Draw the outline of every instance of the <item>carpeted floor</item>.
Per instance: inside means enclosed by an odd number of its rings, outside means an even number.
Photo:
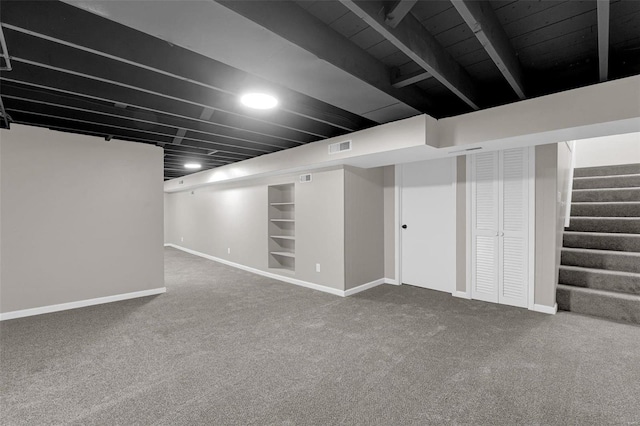
[[[487,303],[457,299],[447,294],[406,286],[381,286],[345,299],[264,278],[172,249],[166,249],[166,294],[158,296],[3,322],[1,326],[1,425],[76,424],[242,425],[284,424],[317,425],[346,424],[410,425],[444,424],[556,424],[589,425],[640,424],[640,327],[562,312],[552,316]]]

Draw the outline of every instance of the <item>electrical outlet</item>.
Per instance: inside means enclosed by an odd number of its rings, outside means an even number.
[[[184,237],[181,237],[181,242],[184,242]]]
[[[316,263],[316,272],[320,272],[321,271],[320,264],[318,263]]]
[[[228,254],[232,253],[231,252],[231,250],[229,247],[228,249]]]

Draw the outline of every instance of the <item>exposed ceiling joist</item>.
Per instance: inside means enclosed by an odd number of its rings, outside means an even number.
[[[76,76],[88,78],[129,89],[148,95],[158,96],[181,103],[189,104],[189,110],[196,112],[195,116],[200,116],[203,108],[213,108],[217,118],[228,122],[242,120],[251,123],[254,128],[261,128],[266,130],[282,128],[298,133],[306,133],[315,140],[338,135],[344,133],[344,129],[332,125],[278,109],[265,114],[258,114],[241,107],[236,96],[147,69],[142,69],[128,63],[122,62],[67,45],[49,41],[34,35],[11,29],[6,32],[8,41],[12,42],[12,56],[15,62],[25,63],[60,71]],[[131,100],[121,99],[124,104]]]
[[[392,79],[392,83],[393,87],[400,88],[408,86],[414,84],[418,83],[432,77],[428,72],[424,70],[420,70],[409,74],[401,75],[394,75]]]
[[[608,81],[609,55],[609,44],[610,22],[610,4],[609,0],[597,0],[597,20],[598,42],[599,77],[600,82]]]
[[[418,1],[419,0],[398,0],[387,12],[385,22],[389,27],[395,28],[404,18]]]
[[[409,14],[394,29],[385,24],[385,9],[383,1],[366,1],[340,0],[340,2],[393,44],[406,55],[432,75],[473,109],[479,109],[475,86],[465,70],[459,65],[436,39],[424,27],[416,18]]]
[[[125,118],[136,123],[139,128],[156,125],[161,125],[194,132],[204,139],[211,137],[237,140],[241,142],[249,142],[271,146],[286,148],[299,146],[301,142],[278,138],[253,132],[223,126],[207,121],[209,119],[192,119],[128,107],[122,108],[112,106],[114,102],[110,100],[90,97],[85,94],[77,93],[34,85],[2,77],[2,93],[4,97],[27,100],[34,102],[60,106],[83,111],[91,111],[105,115]]]
[[[84,124],[107,126],[113,129],[147,134],[153,137],[170,138],[171,144],[176,133],[161,127],[157,127],[142,129],[131,125],[127,120],[110,117],[100,117],[90,112],[85,112],[75,111],[53,107],[45,105],[40,105],[36,107],[31,107],[23,102],[10,104],[7,108],[8,111],[33,114],[40,116],[67,120]],[[212,150],[217,150],[221,153],[248,155],[259,155],[276,151],[279,149],[273,148],[269,149],[264,147],[239,146],[189,137],[185,136],[183,139],[188,143],[206,147]]]
[[[151,71],[235,96],[245,90],[247,86],[258,87],[278,93],[281,100],[280,110],[336,126],[349,131],[357,130],[371,126],[373,122],[357,115],[247,73],[215,60],[175,45],[170,44],[160,39],[65,3],[57,1],[41,2],[23,1],[19,2],[2,2],[2,22],[5,27],[17,29],[52,42],[62,44],[137,67]],[[70,29],[70,21],[74,25]]]
[[[66,93],[81,93],[86,97],[113,103],[122,102],[140,109],[176,116],[192,120],[197,120],[202,110],[202,106],[182,102],[162,96],[141,92],[133,88],[112,84],[90,76],[84,77],[72,73],[67,70],[56,69],[39,64],[16,60],[9,80],[20,83]],[[216,118],[215,124],[233,129],[242,129],[259,134],[302,142],[312,142],[318,138],[296,130],[284,128],[277,128],[256,123],[249,123],[238,117],[226,116]],[[46,81],[46,85],[41,84]]]
[[[76,107],[56,100],[50,101],[44,101],[37,98],[33,98],[14,96],[10,94],[3,94],[4,98],[9,101],[12,107],[33,110],[66,111],[65,114],[73,114],[73,118],[78,118],[88,116],[97,122],[106,124],[113,123],[122,123],[133,129],[140,129],[148,131],[152,131],[157,134],[171,135],[180,132],[182,138],[186,137],[190,139],[205,142],[225,144],[230,148],[235,146],[269,151],[298,146],[294,144],[276,145],[265,144],[221,136],[219,135],[212,137],[208,134],[181,128],[176,129],[161,122],[130,118],[126,115],[104,112],[97,108]]]
[[[498,68],[520,99],[525,99],[522,69],[514,49],[510,42],[491,5],[488,1],[466,0],[452,0],[452,3],[489,55]]]
[[[228,1],[215,0],[220,4],[313,54],[319,58],[352,75],[409,106],[423,112],[432,112],[434,107],[422,92],[413,88],[401,90],[392,86],[391,82],[392,78],[389,69],[382,63],[352,42],[294,3],[286,1],[266,2]]]
[[[108,135],[125,140],[141,141],[149,143],[170,145],[174,135],[164,135],[160,133],[146,131],[112,124],[108,124],[86,120],[65,116],[61,114],[52,114],[14,109],[12,111],[15,116],[16,120],[42,123],[46,127],[55,127],[69,129],[75,129],[85,132],[92,132],[103,137]],[[266,152],[256,152],[242,148],[234,151],[219,150],[215,157],[227,158],[235,160],[242,160],[250,158],[254,156],[263,154]],[[189,147],[196,147],[209,151],[216,148],[215,144],[203,143],[198,141],[188,140]],[[181,144],[176,146],[185,146],[185,144]]]

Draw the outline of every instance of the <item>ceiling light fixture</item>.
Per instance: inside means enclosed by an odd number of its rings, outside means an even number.
[[[275,108],[278,104],[278,100],[274,96],[263,93],[248,93],[240,97],[241,103],[246,106],[251,108],[264,110],[269,109]]]
[[[186,163],[184,166],[185,168],[190,169],[199,169],[201,168],[201,164],[197,163]]]

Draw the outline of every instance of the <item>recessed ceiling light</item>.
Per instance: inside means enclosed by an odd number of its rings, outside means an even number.
[[[197,169],[201,168],[201,164],[197,163],[186,163],[184,166],[185,168],[190,169]]]
[[[274,96],[263,93],[247,93],[240,98],[241,103],[246,106],[251,108],[258,109],[272,109],[278,105],[278,100]]]

